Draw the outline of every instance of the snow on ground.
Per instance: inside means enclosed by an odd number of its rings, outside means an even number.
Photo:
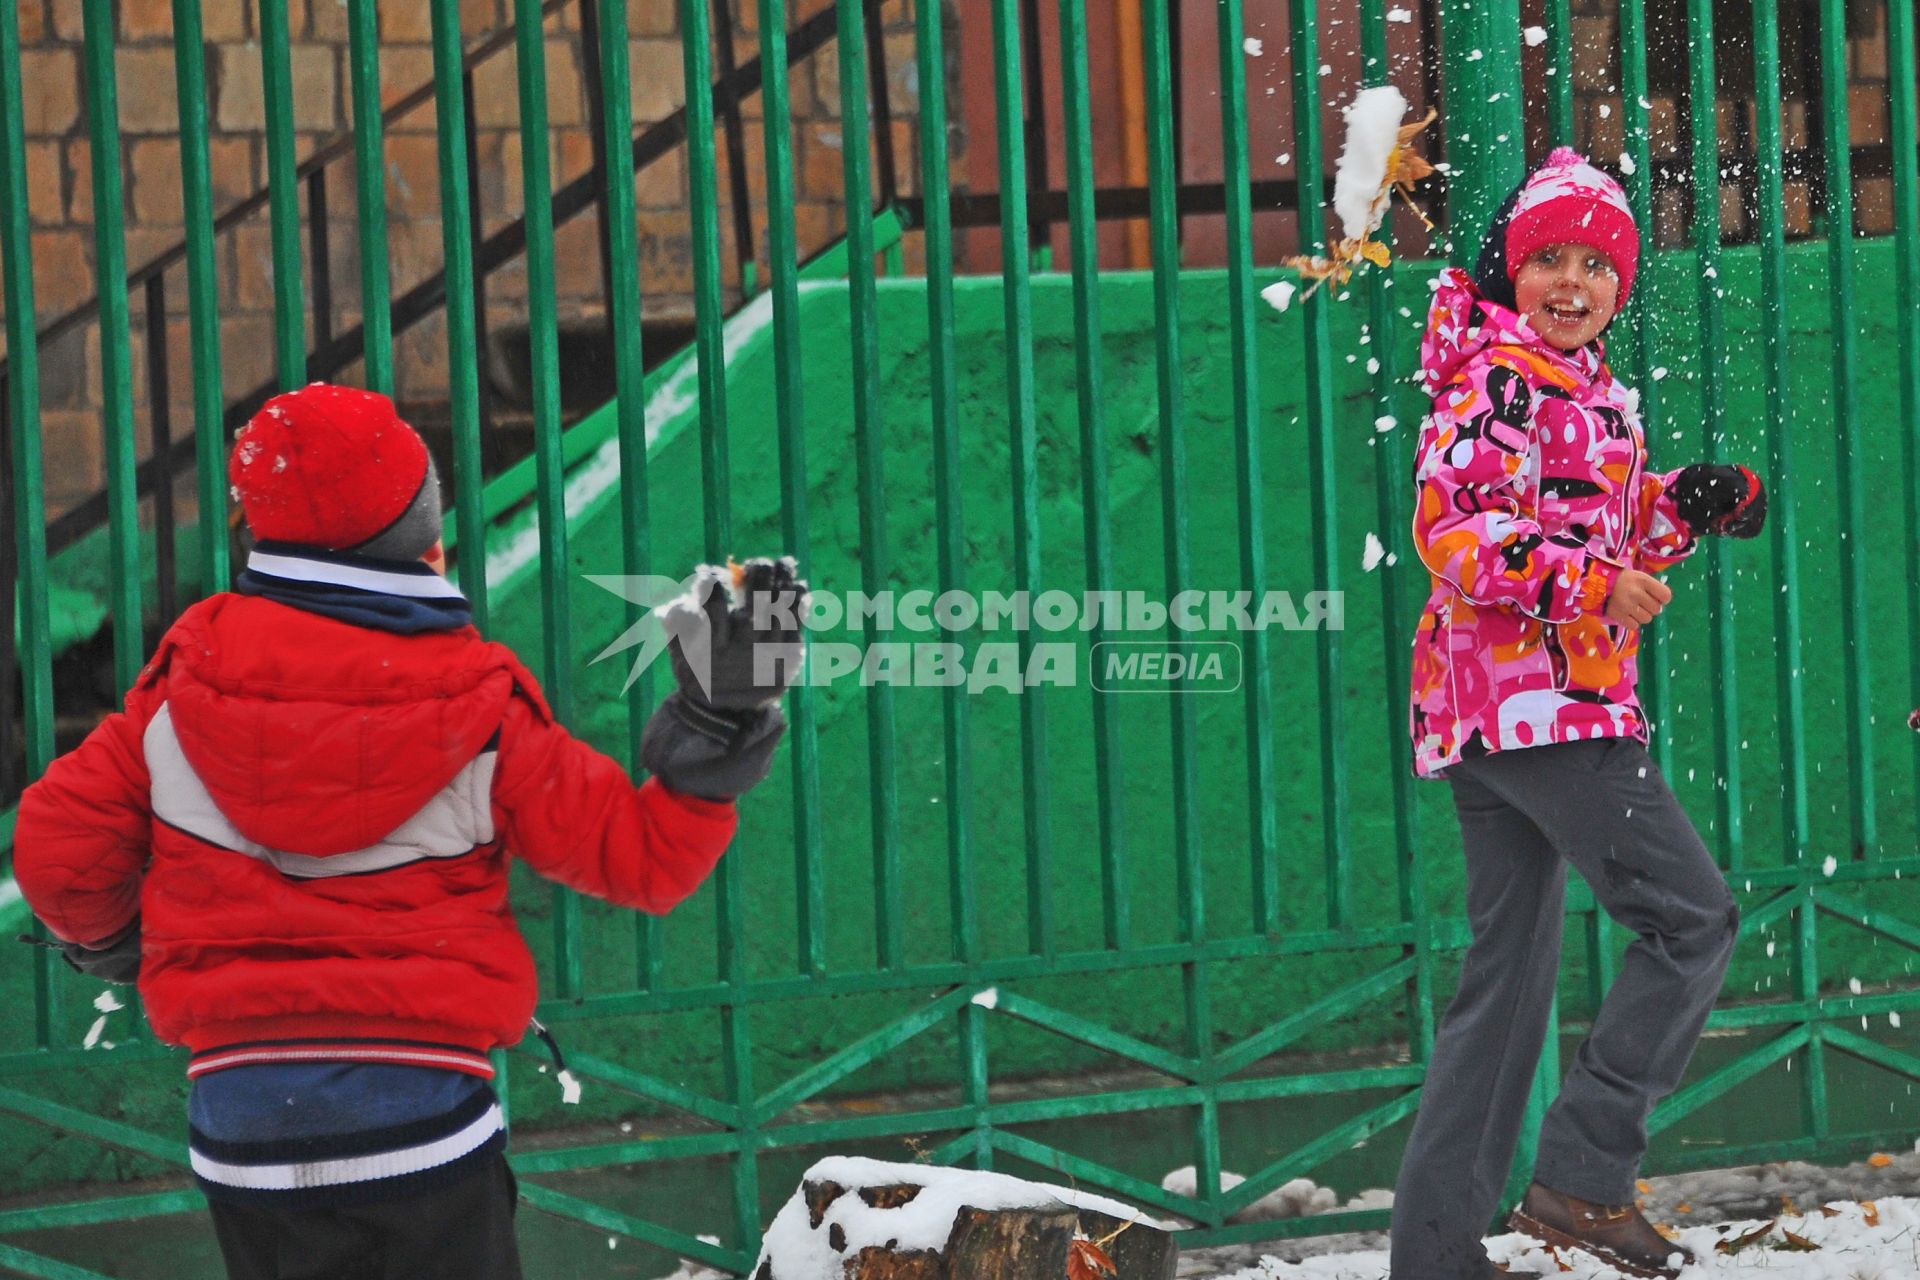
[[[1676,1238],[1700,1259],[1681,1271],[1681,1280],[1707,1280],[1711,1277],[1766,1277],[1797,1280],[1912,1280],[1920,1275],[1920,1200],[1900,1198],[1865,1203],[1845,1202],[1773,1219],[1679,1228]],[[1575,1280],[1621,1280],[1621,1272],[1575,1251],[1549,1252],[1525,1236],[1511,1233],[1488,1240],[1488,1256],[1519,1271]],[[1379,1250],[1327,1256],[1291,1263],[1269,1258],[1222,1280],[1382,1280],[1387,1275],[1388,1254]],[[1743,1246],[1723,1254],[1719,1247],[1763,1231]]]
[[[1685,1272],[1686,1280],[1731,1276],[1764,1276],[1791,1280],[1920,1280],[1920,1143],[1914,1150],[1833,1167],[1790,1161],[1661,1176],[1642,1182],[1640,1203],[1650,1222],[1677,1229],[1679,1240],[1710,1260]],[[1384,1230],[1183,1250],[1178,1273],[1182,1280],[1382,1280],[1387,1276],[1387,1234]],[[1264,1197],[1234,1219],[1289,1218],[1352,1208],[1390,1208],[1391,1191],[1366,1190],[1342,1203],[1340,1194],[1301,1178]],[[1781,1226],[1823,1246],[1817,1253],[1789,1252],[1765,1248],[1763,1240],[1730,1257],[1712,1253],[1719,1239],[1734,1238],[1772,1219],[1777,1225],[1767,1238],[1777,1245],[1785,1242]],[[1524,1250],[1525,1238],[1515,1235],[1489,1239],[1489,1256],[1521,1265],[1546,1258],[1539,1249]],[[1569,1272],[1544,1265],[1546,1274],[1578,1280],[1616,1280],[1616,1271],[1589,1261],[1582,1266],[1568,1253]],[[1191,1195],[1192,1171],[1185,1167],[1169,1174],[1163,1184],[1170,1190]],[[1223,1173],[1222,1184],[1237,1184],[1239,1176]],[[1840,1211],[1830,1218],[1819,1206]],[[1878,1228],[1865,1221],[1877,1214]]]

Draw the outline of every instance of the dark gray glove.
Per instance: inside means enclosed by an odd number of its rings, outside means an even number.
[[[71,967],[82,974],[112,984],[127,985],[137,983],[141,962],[141,933],[138,917],[122,932],[98,947],[88,947],[55,939],[40,939],[28,934],[19,935],[20,941],[60,952]]]
[[[682,689],[668,696],[652,715],[644,731],[641,746],[641,764],[672,791],[718,802],[733,799],[764,780],[770,772],[772,757],[787,725],[777,702],[747,711],[726,711],[706,705]]]
[[[1767,490],[1755,472],[1743,466],[1701,463],[1683,467],[1668,488],[1676,509],[1695,534],[1751,538],[1763,531],[1768,508]]]
[[[702,565],[689,595],[660,608],[660,617],[668,633],[670,658],[679,688],[691,698],[722,711],[748,711],[777,700],[797,676],[802,659],[801,620],[807,606],[807,584],[794,576],[793,561],[759,558],[743,565],[740,604],[734,604],[729,587],[729,569]]]

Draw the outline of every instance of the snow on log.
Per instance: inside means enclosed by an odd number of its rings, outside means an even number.
[[[1178,1248],[1166,1226],[1125,1204],[1070,1189],[987,1172],[832,1156],[815,1163],[770,1225],[753,1274],[754,1280],[1104,1280],[1173,1280]]]

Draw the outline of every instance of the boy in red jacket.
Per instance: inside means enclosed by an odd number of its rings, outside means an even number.
[[[667,913],[706,878],[736,831],[734,797],[764,778],[785,724],[777,702],[797,666],[803,587],[784,565],[755,564],[760,610],[751,617],[709,585],[704,682],[693,679],[682,633],[673,652],[680,685],[649,721],[641,755],[654,777],[636,788],[619,765],[558,726],[524,665],[473,629],[465,597],[439,573],[441,505],[430,455],[384,395],[318,384],[271,400],[235,440],[229,477],[257,543],[233,590],[194,604],[166,634],[124,705],[23,795],[16,833],[15,873],[28,902],[80,968],[111,980],[138,980],[156,1036],[191,1048],[190,1153],[232,1277],[519,1277],[512,1179],[488,1051],[521,1040],[536,1003],[535,967],[509,907],[508,855],[579,891],[651,913]]]

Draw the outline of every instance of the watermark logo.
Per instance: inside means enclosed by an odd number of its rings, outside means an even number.
[[[660,611],[675,600],[689,596],[699,575],[695,574],[681,581],[659,575],[586,575],[587,580],[647,611],[590,661],[592,665],[631,649],[636,649],[621,693],[626,693],[652,663],[668,651],[670,635]],[[704,664],[706,647],[702,645],[687,656]],[[710,673],[696,672],[705,688]]]
[[[1094,689],[1117,692],[1230,692],[1242,686],[1245,659],[1237,636],[1252,632],[1343,630],[1345,600],[1339,591],[1183,591],[1167,601],[1140,591],[910,592],[810,591],[797,622],[805,637],[806,657],[800,681],[817,687],[851,680],[864,686],[964,687],[970,692],[1091,684]],[[623,692],[680,637],[682,657],[705,687],[710,616],[702,603],[710,591],[728,591],[724,571],[705,568],[682,580],[656,575],[587,575],[588,580],[645,611],[591,661],[632,653]]]

